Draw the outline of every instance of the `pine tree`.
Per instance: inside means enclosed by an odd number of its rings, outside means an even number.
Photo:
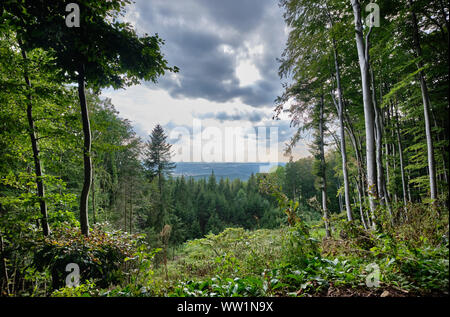
[[[161,185],[163,175],[164,176],[170,175],[176,165],[170,161],[172,156],[171,149],[172,145],[167,142],[167,137],[162,127],[158,124],[152,131],[149,142],[148,140],[146,146],[144,165],[147,169],[148,175],[151,180],[157,176],[160,187]]]
[[[150,135],[150,139],[146,144],[144,166],[146,168],[148,176],[151,182],[157,176],[158,188],[158,212],[154,223],[157,227],[156,230],[161,230],[165,223],[166,209],[164,205],[165,198],[164,195],[163,186],[164,176],[170,175],[172,171],[175,167],[174,163],[170,161],[172,156],[171,149],[171,144],[167,143],[167,137],[161,125],[157,124]]]

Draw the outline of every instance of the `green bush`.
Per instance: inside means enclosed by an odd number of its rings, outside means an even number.
[[[38,270],[43,270],[47,269],[51,272],[53,289],[58,289],[65,285],[65,277],[69,274],[65,270],[68,263],[76,263],[80,269],[80,281],[92,280],[100,287],[106,287],[112,284],[116,284],[121,282],[125,276],[127,267],[124,261],[126,257],[132,257],[136,250],[138,244],[142,243],[142,236],[132,235],[118,231],[107,232],[98,227],[94,227],[90,232],[89,237],[82,235],[79,228],[67,227],[61,227],[53,231],[51,236],[43,239],[39,246],[34,258],[34,262]]]
[[[59,289],[52,292],[51,297],[94,297],[99,295],[99,292],[94,282],[89,281],[85,281],[87,282],[76,287],[71,287],[67,286]]]
[[[352,221],[342,220],[336,223],[336,227],[339,232],[339,236],[343,239],[349,241],[351,246],[358,249],[369,250],[376,245],[375,244],[374,238],[370,232],[366,230],[361,226]]]
[[[310,237],[309,231],[306,225],[300,222],[293,227],[289,228],[285,235],[283,239],[282,250],[283,256],[282,254],[283,262],[285,263],[298,268],[301,268],[306,266],[310,258],[320,257],[319,245],[319,241],[314,238]]]
[[[204,238],[190,241],[185,244],[181,254],[177,260],[169,265],[169,272],[173,278],[208,277],[212,277],[216,275],[225,276],[259,275],[266,269],[270,267],[280,258],[282,241],[282,237],[286,229],[271,230],[265,229],[250,231],[239,228],[227,228],[223,232],[216,235],[210,234]]]

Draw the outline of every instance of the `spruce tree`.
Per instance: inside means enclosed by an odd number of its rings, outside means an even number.
[[[148,140],[146,144],[144,166],[146,169],[148,177],[152,182],[157,176],[159,194],[158,201],[159,209],[155,223],[157,227],[156,230],[160,230],[165,222],[165,216],[164,197],[163,186],[164,176],[170,175],[176,165],[171,160],[172,155],[171,150],[172,145],[167,142],[167,137],[161,125],[157,124],[150,135],[150,140]]]
[[[150,180],[157,176],[160,185],[163,177],[171,174],[176,165],[171,160],[172,153],[171,150],[172,145],[167,142],[167,137],[161,125],[157,124],[150,134],[150,140],[146,144],[145,157],[144,164],[147,170]]]

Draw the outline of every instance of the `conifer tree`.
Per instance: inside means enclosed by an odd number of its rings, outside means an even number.
[[[164,176],[170,175],[176,165],[171,160],[172,155],[171,150],[172,145],[167,142],[167,137],[161,125],[157,124],[150,135],[150,139],[146,143],[144,166],[146,168],[148,177],[152,181],[156,176],[157,178],[159,195],[158,202],[159,208],[156,222],[157,226],[161,226],[161,228],[155,228],[160,230],[164,224],[164,215],[165,215],[163,186]]]

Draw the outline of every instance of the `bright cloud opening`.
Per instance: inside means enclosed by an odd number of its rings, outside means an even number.
[[[262,78],[257,67],[249,60],[245,60],[240,62],[238,66],[236,68],[236,76],[238,77],[240,84],[241,87],[248,86],[254,84],[254,83]]]

